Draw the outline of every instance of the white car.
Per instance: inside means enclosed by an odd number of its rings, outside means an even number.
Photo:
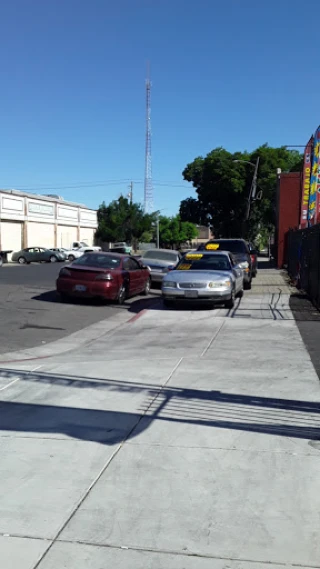
[[[81,247],[76,249],[72,249],[66,252],[67,257],[70,262],[72,262],[76,259],[80,257],[85,253],[96,251],[101,251],[101,247],[91,247],[87,246],[85,247]]]

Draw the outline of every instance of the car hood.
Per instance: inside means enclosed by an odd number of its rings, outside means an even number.
[[[168,273],[164,278],[163,282],[165,285],[165,281],[185,282],[206,282],[214,280],[225,280],[231,277],[232,273],[229,271],[211,271],[181,270],[173,270]]]
[[[146,257],[143,257],[139,260],[145,265],[151,266],[155,268],[159,267],[160,268],[166,267],[173,266],[178,263],[178,259],[170,261],[158,259],[150,259]]]

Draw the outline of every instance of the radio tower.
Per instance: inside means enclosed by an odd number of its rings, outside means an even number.
[[[152,163],[151,140],[151,89],[150,72],[149,63],[147,67],[146,92],[146,137],[145,160],[145,170],[144,193],[144,209],[146,213],[151,213],[153,210],[153,194],[152,171]]]

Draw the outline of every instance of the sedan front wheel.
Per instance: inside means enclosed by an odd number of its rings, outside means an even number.
[[[148,296],[150,292],[151,284],[151,280],[152,279],[148,278],[145,284],[144,290],[143,290],[142,294],[146,296]]]
[[[235,301],[235,292],[233,288],[231,295],[231,298],[226,302],[225,303],[225,308],[230,309],[232,309],[234,307]]]
[[[26,259],[23,257],[19,257],[18,262],[20,264],[26,264]]]

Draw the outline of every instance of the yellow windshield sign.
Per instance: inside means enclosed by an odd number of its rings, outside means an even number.
[[[199,260],[199,259],[203,258],[203,254],[199,254],[195,253],[196,254],[189,253],[191,254],[186,254],[185,259],[188,260]]]
[[[186,270],[190,269],[192,265],[190,264],[182,264],[178,266],[178,270]]]
[[[219,246],[221,246],[217,243],[210,243],[206,245],[205,249],[208,250],[215,250],[219,249]]]

